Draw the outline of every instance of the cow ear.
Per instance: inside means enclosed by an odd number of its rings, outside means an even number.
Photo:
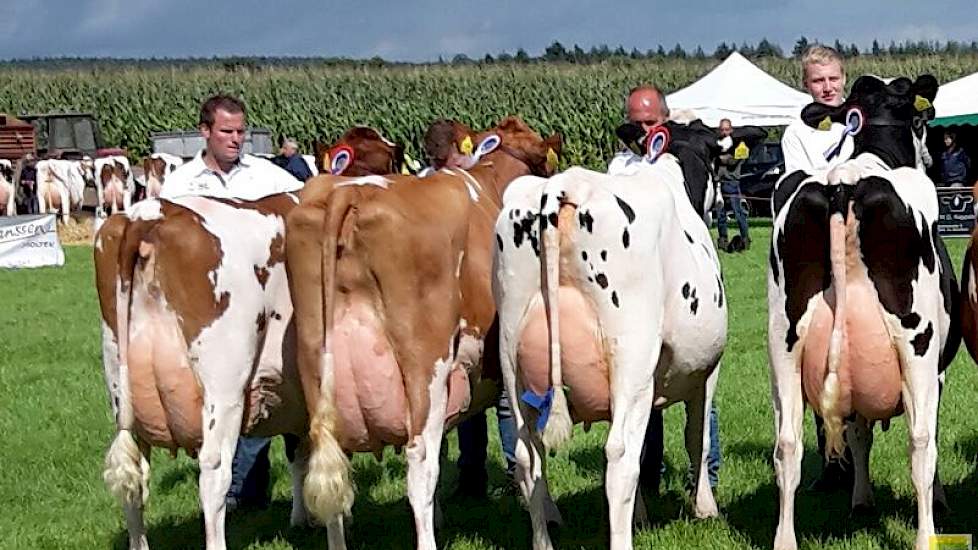
[[[929,74],[925,74],[918,77],[912,86],[912,92],[914,95],[914,107],[919,113],[933,108],[932,103],[936,97],[939,84],[936,78]]]
[[[410,175],[405,159],[405,151],[403,145],[395,144],[393,148],[392,168],[391,173],[401,173],[406,175]]]
[[[548,171],[552,173],[557,171],[562,150],[563,141],[561,134],[555,133],[544,140],[544,146],[546,149],[546,156],[548,168]]]
[[[644,155],[645,153],[643,144],[646,133],[644,129],[638,124],[629,122],[621,125],[616,129],[616,135],[629,150],[638,155]]]
[[[329,172],[333,175],[340,175],[354,162],[354,152],[352,148],[346,145],[341,145],[336,147],[329,152],[329,157],[331,157]]]
[[[805,124],[810,127],[822,130],[829,130],[833,122],[844,123],[846,110],[844,105],[835,107],[815,102],[805,107],[802,112],[801,117]]]

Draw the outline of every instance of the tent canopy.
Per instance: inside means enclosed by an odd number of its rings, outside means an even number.
[[[721,119],[728,118],[734,126],[752,125],[765,126],[785,126],[798,118],[803,107],[813,102],[809,95],[784,84],[755,65],[735,50],[723,62],[693,84],[667,96],[667,102],[671,110],[690,109],[707,125],[716,127]]]
[[[967,125],[965,124],[978,125],[978,72],[940,86],[934,102],[936,117],[930,124],[934,126]]]

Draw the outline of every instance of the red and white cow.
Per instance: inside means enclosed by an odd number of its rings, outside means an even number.
[[[632,529],[643,439],[653,406],[661,409],[680,401],[687,405],[686,444],[696,479],[694,511],[697,517],[713,517],[719,513],[707,477],[708,417],[726,338],[727,311],[718,258],[702,216],[712,205],[712,164],[718,153],[715,133],[697,120],[687,125],[670,122],[646,136],[639,130],[642,143],[657,144],[649,156],[606,175],[575,167],[551,178],[522,177],[508,187],[496,226],[497,253],[495,258],[493,288],[498,310],[500,358],[507,391],[520,405],[513,410],[520,436],[516,449],[518,478],[531,515],[535,550],[552,548],[546,525],[545,502],[549,497],[545,467],[546,452],[571,437],[572,422],[612,421],[605,449],[607,460],[606,485],[611,527],[610,549],[632,549]],[[663,150],[661,141],[671,134],[672,144]]]
[[[128,158],[123,155],[115,155],[107,157],[95,158],[94,163],[95,181],[98,205],[96,209],[99,214],[109,210],[113,214],[123,211],[128,211],[133,199],[134,181]]]
[[[769,326],[768,341],[776,432],[774,463],[780,495],[780,514],[774,545],[777,550],[797,549],[794,527],[794,493],[801,479],[803,409],[807,402],[824,420],[827,456],[840,456],[848,444],[852,449],[855,477],[851,503],[854,508],[873,505],[868,466],[874,426],[906,411],[909,428],[911,475],[917,497],[918,523],[915,550],[927,550],[929,537],[934,534],[933,501],[942,493],[937,475],[937,426],[939,399],[945,371],[960,345],[959,292],[946,250],[937,230],[938,204],[934,185],[917,166],[912,123],[930,106],[939,85],[927,74],[913,82],[903,77],[886,84],[872,76],[857,79],[846,102],[837,108],[813,103],[801,113],[805,122],[814,127],[841,121],[855,140],[855,157],[824,173],[793,172],[779,181],[771,200],[775,216],[768,273]]]
[[[289,215],[287,250],[299,345],[298,360],[310,416],[312,452],[304,493],[309,511],[327,526],[330,549],[346,548],[342,522],[352,509],[354,492],[348,452],[381,452],[387,446],[406,447],[408,497],[414,513],[418,548],[434,550],[434,494],[439,473],[439,453],[444,432],[468,408],[474,409],[481,391],[483,344],[495,313],[489,284],[494,225],[503,189],[517,176],[530,173],[549,174],[554,170],[561,137],[541,138],[521,120],[511,116],[491,130],[502,142],[470,171],[443,170],[424,179],[401,175],[354,177],[318,176],[307,183],[300,206]]]
[[[102,317],[103,364],[118,433],[106,455],[104,481],[125,508],[131,549],[147,548],[143,510],[148,494],[150,448],[156,446],[197,456],[200,463],[200,493],[207,549],[224,549],[225,496],[230,485],[232,460],[239,432],[255,435],[294,434],[301,438],[292,468],[293,488],[292,524],[306,523],[302,492],[308,447],[308,416],[296,365],[296,338],[285,265],[285,217],[299,202],[295,194],[276,194],[254,202],[191,196],[170,200],[148,199],[133,205],[130,213],[110,216],[95,235],[96,281]],[[387,169],[392,161],[388,158],[366,168]]]
[[[70,212],[80,210],[82,206],[85,187],[90,184],[95,186],[94,162],[90,159],[78,160],[47,159],[38,161],[36,165],[36,189],[38,204],[38,214],[61,212],[63,223],[68,223],[70,219]]]
[[[175,155],[164,153],[153,153],[149,157],[145,157],[142,161],[142,165],[144,173],[145,189],[145,198],[153,198],[158,197],[167,175],[183,164],[183,159]]]

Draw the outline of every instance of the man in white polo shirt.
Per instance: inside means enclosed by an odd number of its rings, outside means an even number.
[[[834,157],[827,159],[825,153],[833,149],[841,140],[845,129],[842,124],[835,123],[826,131],[809,127],[800,118],[786,128],[781,142],[786,164],[785,175],[801,169],[809,173],[823,172],[849,159],[855,147],[851,137],[846,137],[843,146]],[[802,55],[803,83],[815,102],[838,107],[844,102],[844,90],[846,79],[842,56],[833,48],[815,44]],[[850,448],[846,448],[844,460],[825,461],[825,439],[822,420],[813,410],[817,435],[818,451],[823,467],[819,478],[809,488],[820,491],[851,488],[852,483],[852,460]]]
[[[226,95],[215,95],[204,102],[200,111],[199,128],[207,145],[191,160],[167,176],[159,198],[170,199],[188,195],[202,195],[211,197],[256,200],[272,194],[300,189],[304,185],[288,173],[265,159],[242,153],[242,147],[245,141],[246,113],[244,104],[236,98]]]
[[[167,176],[160,194],[160,199],[176,199],[182,196],[197,195],[219,198],[234,198],[246,200],[257,200],[273,194],[301,189],[303,184],[289,173],[265,159],[242,153],[246,126],[246,109],[242,101],[231,96],[220,94],[207,99],[200,109],[199,128],[205,140],[205,147],[191,160]],[[271,438],[240,436],[232,465],[232,482],[226,498],[228,510],[232,510],[242,507],[265,508],[269,502],[269,462],[268,455]],[[298,443],[293,436],[286,436],[286,452],[291,455]]]
[[[781,144],[785,159],[785,174],[800,170],[811,172],[825,171],[849,159],[853,152],[854,144],[852,139],[847,137],[839,153],[829,159],[825,159],[825,153],[837,145],[843,136],[844,126],[834,122],[827,131],[809,127],[799,118],[786,128]],[[816,102],[831,106],[840,106],[844,101],[844,91],[846,80],[842,56],[831,47],[816,45],[809,48],[802,56],[803,82],[805,88]]]

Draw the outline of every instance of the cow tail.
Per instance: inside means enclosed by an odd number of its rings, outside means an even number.
[[[573,424],[570,414],[562,380],[558,298],[559,292],[559,272],[560,248],[559,213],[563,205],[555,197],[549,205],[546,198],[553,195],[545,194],[541,210],[542,243],[541,276],[544,304],[547,317],[551,381],[553,394],[550,414],[542,435],[543,441],[547,448],[554,449],[569,439],[572,432]]]
[[[135,420],[132,399],[128,362],[129,319],[135,268],[140,255],[149,256],[154,253],[147,243],[144,249],[143,238],[150,228],[154,226],[155,222],[135,222],[129,224],[124,233],[119,250],[118,271],[116,286],[116,310],[119,363],[118,387],[113,396],[117,401],[116,414],[117,434],[106,455],[104,463],[103,478],[110,492],[124,505],[138,505],[148,498],[148,485],[144,483],[144,472],[141,466],[141,456],[134,433]]]
[[[844,342],[844,330],[846,314],[846,217],[848,209],[847,200],[840,205],[835,204],[829,222],[830,250],[830,260],[832,276],[832,283],[836,303],[828,353],[828,368],[821,395],[820,406],[824,422],[826,441],[825,449],[826,457],[837,457],[842,455],[845,449],[843,415],[838,409],[842,389],[839,377],[839,369],[842,358]]]
[[[323,343],[319,363],[320,385],[319,399],[310,426],[310,435],[312,446],[308,472],[304,484],[304,499],[306,507],[314,517],[325,523],[339,515],[349,515],[354,501],[354,488],[351,472],[351,465],[337,438],[337,411],[335,402],[333,332],[336,288],[335,283],[338,238],[345,218],[352,207],[355,196],[352,189],[340,189],[333,192],[326,208],[322,252]]]

